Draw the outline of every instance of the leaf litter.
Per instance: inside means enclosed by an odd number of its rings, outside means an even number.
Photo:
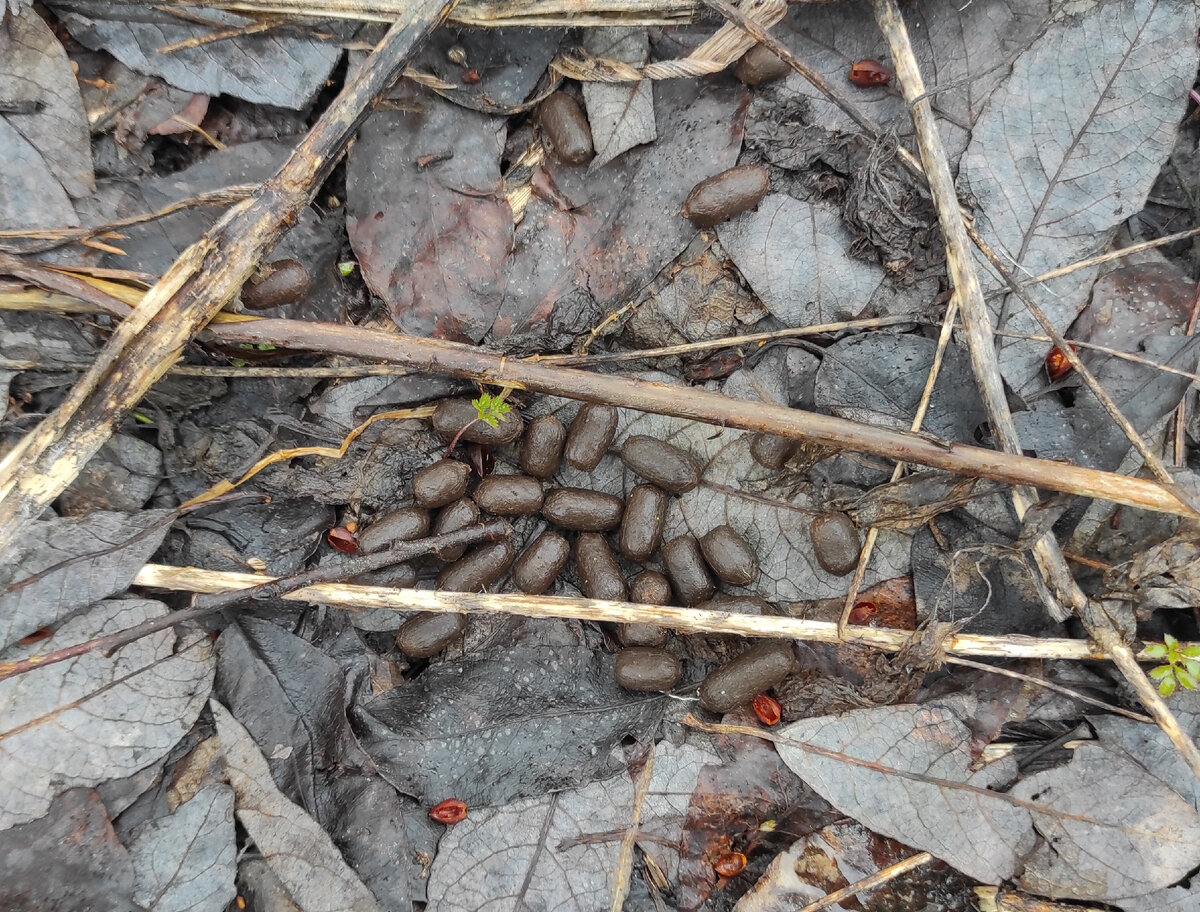
[[[801,672],[775,689],[790,722],[779,745],[707,738],[678,728],[685,706],[658,694],[630,694],[613,681],[614,631],[576,623],[475,618],[467,636],[432,661],[400,656],[380,613],[363,632],[341,611],[268,602],[218,622],[216,701],[203,716],[214,668],[206,633],[164,631],[106,658],[93,653],[4,682],[6,857],[68,824],[83,844],[105,846],[106,866],[75,870],[86,891],[27,890],[44,907],[219,908],[234,894],[234,814],[302,908],[607,908],[646,747],[654,751],[625,908],[746,909],[809,901],[905,856],[904,841],[980,881],[1134,909],[1186,907],[1197,844],[1196,784],[1157,730],[1104,715],[1068,763],[1034,772],[1003,761],[976,770],[979,750],[1029,710],[1014,687],[973,705],[977,677],[937,677],[913,651],[890,666],[847,646],[798,649]],[[584,97],[599,157],[586,169],[545,157],[526,100],[545,90],[548,64],[580,37],[561,29],[453,30],[436,32],[415,62],[430,79],[403,81],[360,131],[345,168],[278,248],[311,272],[311,291],[269,315],[354,323],[374,319],[415,334],[502,346],[509,354],[667,344],[890,314],[910,315],[912,326],[690,354],[642,377],[678,385],[678,377],[740,399],[817,409],[870,424],[908,428],[925,384],[945,263],[924,190],[885,148],[797,75],[751,91],[726,77],[565,86]],[[4,662],[34,656],[167,611],[162,602],[120,596],[147,559],[289,573],[328,559],[323,533],[408,499],[412,474],[443,446],[417,421],[375,425],[341,460],[299,460],[263,471],[252,484],[274,500],[192,515],[167,535],[160,506],[190,497],[277,449],[338,441],[369,413],[462,390],[444,379],[420,375],[325,384],[308,379],[178,381],[154,400],[153,429],[127,430],[9,556]],[[905,10],[962,196],[984,237],[1026,278],[1098,251],[1140,210],[1171,149],[1197,60],[1194,7],[1168,0],[1111,0],[1069,17],[1038,2],[918,2]],[[162,53],[163,44],[250,21],[215,12],[205,25],[152,15],[135,24],[93,4],[62,3],[55,31],[30,7],[15,8],[4,28],[34,50],[0,65],[0,86],[26,77],[40,93],[0,112],[0,137],[28,167],[6,171],[7,228],[96,222],[268,176],[291,150],[347,40],[378,37],[350,26],[243,35]],[[990,488],[924,472],[883,490],[891,463],[817,451],[794,455],[778,472],[753,461],[747,433],[622,409],[612,450],[591,473],[563,466],[553,481],[625,497],[640,480],[614,453],[633,434],[673,443],[701,463],[701,485],[667,503],[665,538],[730,526],[756,553],[759,578],[721,594],[761,596],[785,614],[839,604],[851,584],[815,558],[810,522],[830,510],[884,525],[860,589],[874,619],[952,620],[974,631],[1052,633],[1022,548],[1028,539]],[[1197,349],[1179,330],[1190,318],[1193,268],[1150,258],[1027,286],[1055,326],[1072,337],[1171,365],[1184,375],[1083,351],[1140,434],[1153,434],[1187,392]],[[1129,472],[1128,442],[1074,377],[1048,384],[1036,324],[981,266],[1001,330],[1001,358],[1025,447],[1039,456]],[[1030,519],[1111,562],[1101,590],[1161,624],[1154,608],[1192,605],[1191,531],[1064,497]],[[822,6],[773,30],[858,108],[908,143],[912,125],[896,88],[862,91],[845,80],[851,61],[886,55],[868,11]],[[219,214],[209,206],[131,228],[87,261],[153,281]],[[675,214],[693,184],[741,161],[771,165],[772,192],[755,209],[700,234]],[[185,734],[218,728],[231,788],[210,783],[170,812],[118,795],[180,768]],[[990,442],[963,348],[952,341],[922,430],[936,440]],[[680,53],[711,31],[588,29],[585,48],[636,65]],[[6,318],[0,348],[9,359],[92,358],[96,333],[26,330],[25,314]],[[964,882],[939,872],[929,894],[905,883],[858,896],[863,908],[962,907]],[[55,408],[70,377],[3,371],[12,415]],[[726,637],[687,637],[668,646],[686,664],[679,697],[742,647]],[[89,112],[126,98],[93,126],[93,149],[67,34],[96,50],[80,70]],[[286,358],[289,352],[236,349],[205,339],[191,355],[219,361]],[[445,830],[425,813],[444,797],[467,801],[468,819]],[[573,418],[575,404],[515,394],[519,411]],[[713,866],[729,850],[748,856],[745,872],[721,878]],[[92,194],[93,161],[121,177]],[[578,574],[569,568],[551,593],[577,595]],[[518,451],[498,448],[498,471],[513,472]],[[857,823],[832,825],[822,797]],[[526,518],[513,523],[525,541],[544,527]],[[428,560],[413,571],[427,587],[438,566]],[[15,896],[33,869],[16,865]]]

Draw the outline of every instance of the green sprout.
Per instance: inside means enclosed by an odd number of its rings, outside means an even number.
[[[1188,690],[1195,690],[1200,679],[1200,645],[1182,647],[1176,638],[1168,634],[1164,634],[1164,643],[1149,643],[1143,652],[1148,658],[1165,659],[1166,663],[1150,669],[1149,677],[1157,682],[1160,695],[1167,697],[1174,693],[1178,685]]]
[[[337,264],[338,270],[341,276],[346,277],[350,276],[355,271],[357,264],[353,261],[345,261]]]
[[[479,398],[471,401],[477,412],[478,419],[488,424],[493,428],[497,428],[500,420],[510,412],[510,406],[499,396],[493,396],[486,392],[482,392]]]

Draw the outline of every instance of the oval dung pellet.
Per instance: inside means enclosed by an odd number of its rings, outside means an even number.
[[[451,441],[462,430],[461,440],[489,445],[501,445],[509,443],[519,438],[525,423],[516,409],[512,408],[498,420],[498,426],[494,428],[486,422],[478,419],[478,412],[470,399],[447,399],[439,402],[431,419],[433,427],[444,440]]]
[[[797,441],[769,434],[761,433],[753,436],[751,440],[750,451],[752,458],[761,465],[769,469],[778,470],[782,469],[795,452],[798,446]]]
[[[677,494],[682,494],[695,488],[700,479],[700,468],[692,456],[679,448],[650,436],[636,435],[628,438],[621,447],[620,457],[627,467],[640,476],[664,489]]]
[[[622,555],[631,560],[642,562],[648,559],[658,548],[661,543],[667,504],[667,495],[654,485],[638,485],[633,488],[626,503],[618,537],[618,549]]]
[[[422,612],[411,617],[400,627],[396,635],[396,646],[406,655],[413,658],[428,658],[436,655],[462,635],[467,626],[467,618],[461,614],[442,612]]]
[[[665,575],[653,570],[644,570],[636,575],[630,583],[630,600],[635,603],[653,605],[670,605],[673,595],[669,581]]]
[[[462,497],[466,492],[470,481],[471,469],[466,463],[448,459],[442,459],[414,473],[412,482],[414,499],[419,506],[427,508],[441,507]]]
[[[813,519],[810,525],[810,534],[813,546],[814,555],[822,569],[836,576],[846,576],[856,568],[860,556],[861,548],[857,527],[846,513],[830,512],[819,515]]]
[[[683,535],[672,540],[662,547],[662,560],[673,589],[680,603],[690,607],[711,598],[715,589],[714,583],[710,576],[698,542],[693,536]]]
[[[545,479],[553,476],[557,472],[566,438],[566,429],[559,419],[552,415],[543,415],[530,422],[526,430],[520,457],[521,467],[527,474],[537,478]]]
[[[749,586],[758,575],[759,567],[756,556],[747,542],[728,525],[722,525],[711,530],[700,539],[701,548],[707,563],[720,579],[732,585]]]
[[[739,59],[734,69],[734,75],[742,83],[749,86],[756,86],[776,81],[791,72],[791,67],[762,44],[756,44]]]
[[[665,628],[648,622],[631,622],[618,625],[617,637],[621,645],[628,647],[654,647],[661,646],[667,642],[669,631]]]
[[[682,665],[677,657],[663,649],[643,647],[625,648],[618,652],[615,661],[615,677],[618,684],[625,689],[636,692],[655,692],[669,690],[678,683],[682,675]]]
[[[266,274],[257,282],[252,279],[242,288],[241,299],[244,307],[251,310],[261,310],[293,303],[303,298],[311,286],[311,277],[307,269],[295,259],[282,259],[271,263],[262,271]]]
[[[430,523],[428,511],[420,507],[405,507],[376,515],[367,527],[358,535],[359,553],[367,554],[386,549],[394,542],[411,541],[424,537],[428,531]]]
[[[476,546],[458,561],[444,568],[437,578],[437,589],[464,592],[478,592],[500,579],[512,564],[515,557],[513,546],[507,540]]]
[[[349,584],[393,588],[412,588],[416,584],[418,577],[416,570],[412,565],[406,562],[401,562],[387,567],[363,573],[347,579]]]
[[[616,433],[618,418],[618,410],[612,406],[588,404],[581,407],[571,425],[564,450],[564,457],[571,466],[586,472],[594,470],[612,443]]]
[[[539,122],[544,135],[549,141],[554,155],[566,164],[575,165],[587,164],[595,155],[589,121],[577,101],[570,95],[562,91],[553,93],[543,101],[539,110]]]
[[[550,530],[546,530],[522,553],[513,566],[512,580],[517,589],[529,595],[540,595],[551,589],[570,556],[570,546],[565,538]]]
[[[605,531],[616,527],[621,519],[624,506],[622,501],[614,495],[578,488],[557,488],[547,494],[542,505],[542,515],[550,522],[560,527],[577,531]]]
[[[542,483],[539,479],[525,475],[496,475],[492,474],[479,483],[473,495],[474,500],[482,511],[498,516],[517,516],[535,513],[541,508],[543,501]]]
[[[769,187],[769,178],[766,169],[755,165],[741,165],[720,173],[697,184],[688,195],[681,213],[697,228],[706,228],[714,226],[725,220],[754,208],[764,197]]]
[[[793,652],[790,643],[778,641],[767,641],[755,644],[725,665],[710,673],[701,684],[699,693],[701,706],[713,713],[723,714],[752,701],[755,696],[780,683],[793,669]]]
[[[628,592],[622,571],[605,538],[600,533],[588,532],[580,535],[575,543],[574,552],[575,563],[583,593],[587,598],[620,601],[626,601]]]
[[[472,499],[464,497],[444,507],[439,513],[433,525],[432,534],[439,535],[460,530],[479,522],[480,511]],[[435,554],[439,559],[449,562],[458,560],[466,550],[466,546],[458,546]]]

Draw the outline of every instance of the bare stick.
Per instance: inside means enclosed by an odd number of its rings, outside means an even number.
[[[116,332],[58,409],[0,460],[0,551],[68,485],[150,387],[179,356],[185,344],[234,295],[330,173],[376,97],[387,89],[430,32],[445,19],[455,0],[410,0],[383,40],[273,177],[264,183],[258,195],[236,205],[173,264]]]

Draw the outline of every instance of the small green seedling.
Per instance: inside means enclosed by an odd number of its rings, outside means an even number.
[[[488,424],[493,428],[497,428],[500,420],[510,412],[510,406],[499,396],[493,396],[486,392],[482,392],[479,398],[471,401],[477,412],[478,419]]]
[[[1188,690],[1195,690],[1200,680],[1200,645],[1182,647],[1176,638],[1168,634],[1164,634],[1164,643],[1149,643],[1144,652],[1147,657],[1166,660],[1165,664],[1160,665],[1150,670],[1149,676],[1157,682],[1160,694],[1165,697],[1171,696],[1179,685]]]
[[[341,276],[346,277],[350,276],[355,271],[357,264],[353,261],[346,261],[338,263],[337,267]]]

